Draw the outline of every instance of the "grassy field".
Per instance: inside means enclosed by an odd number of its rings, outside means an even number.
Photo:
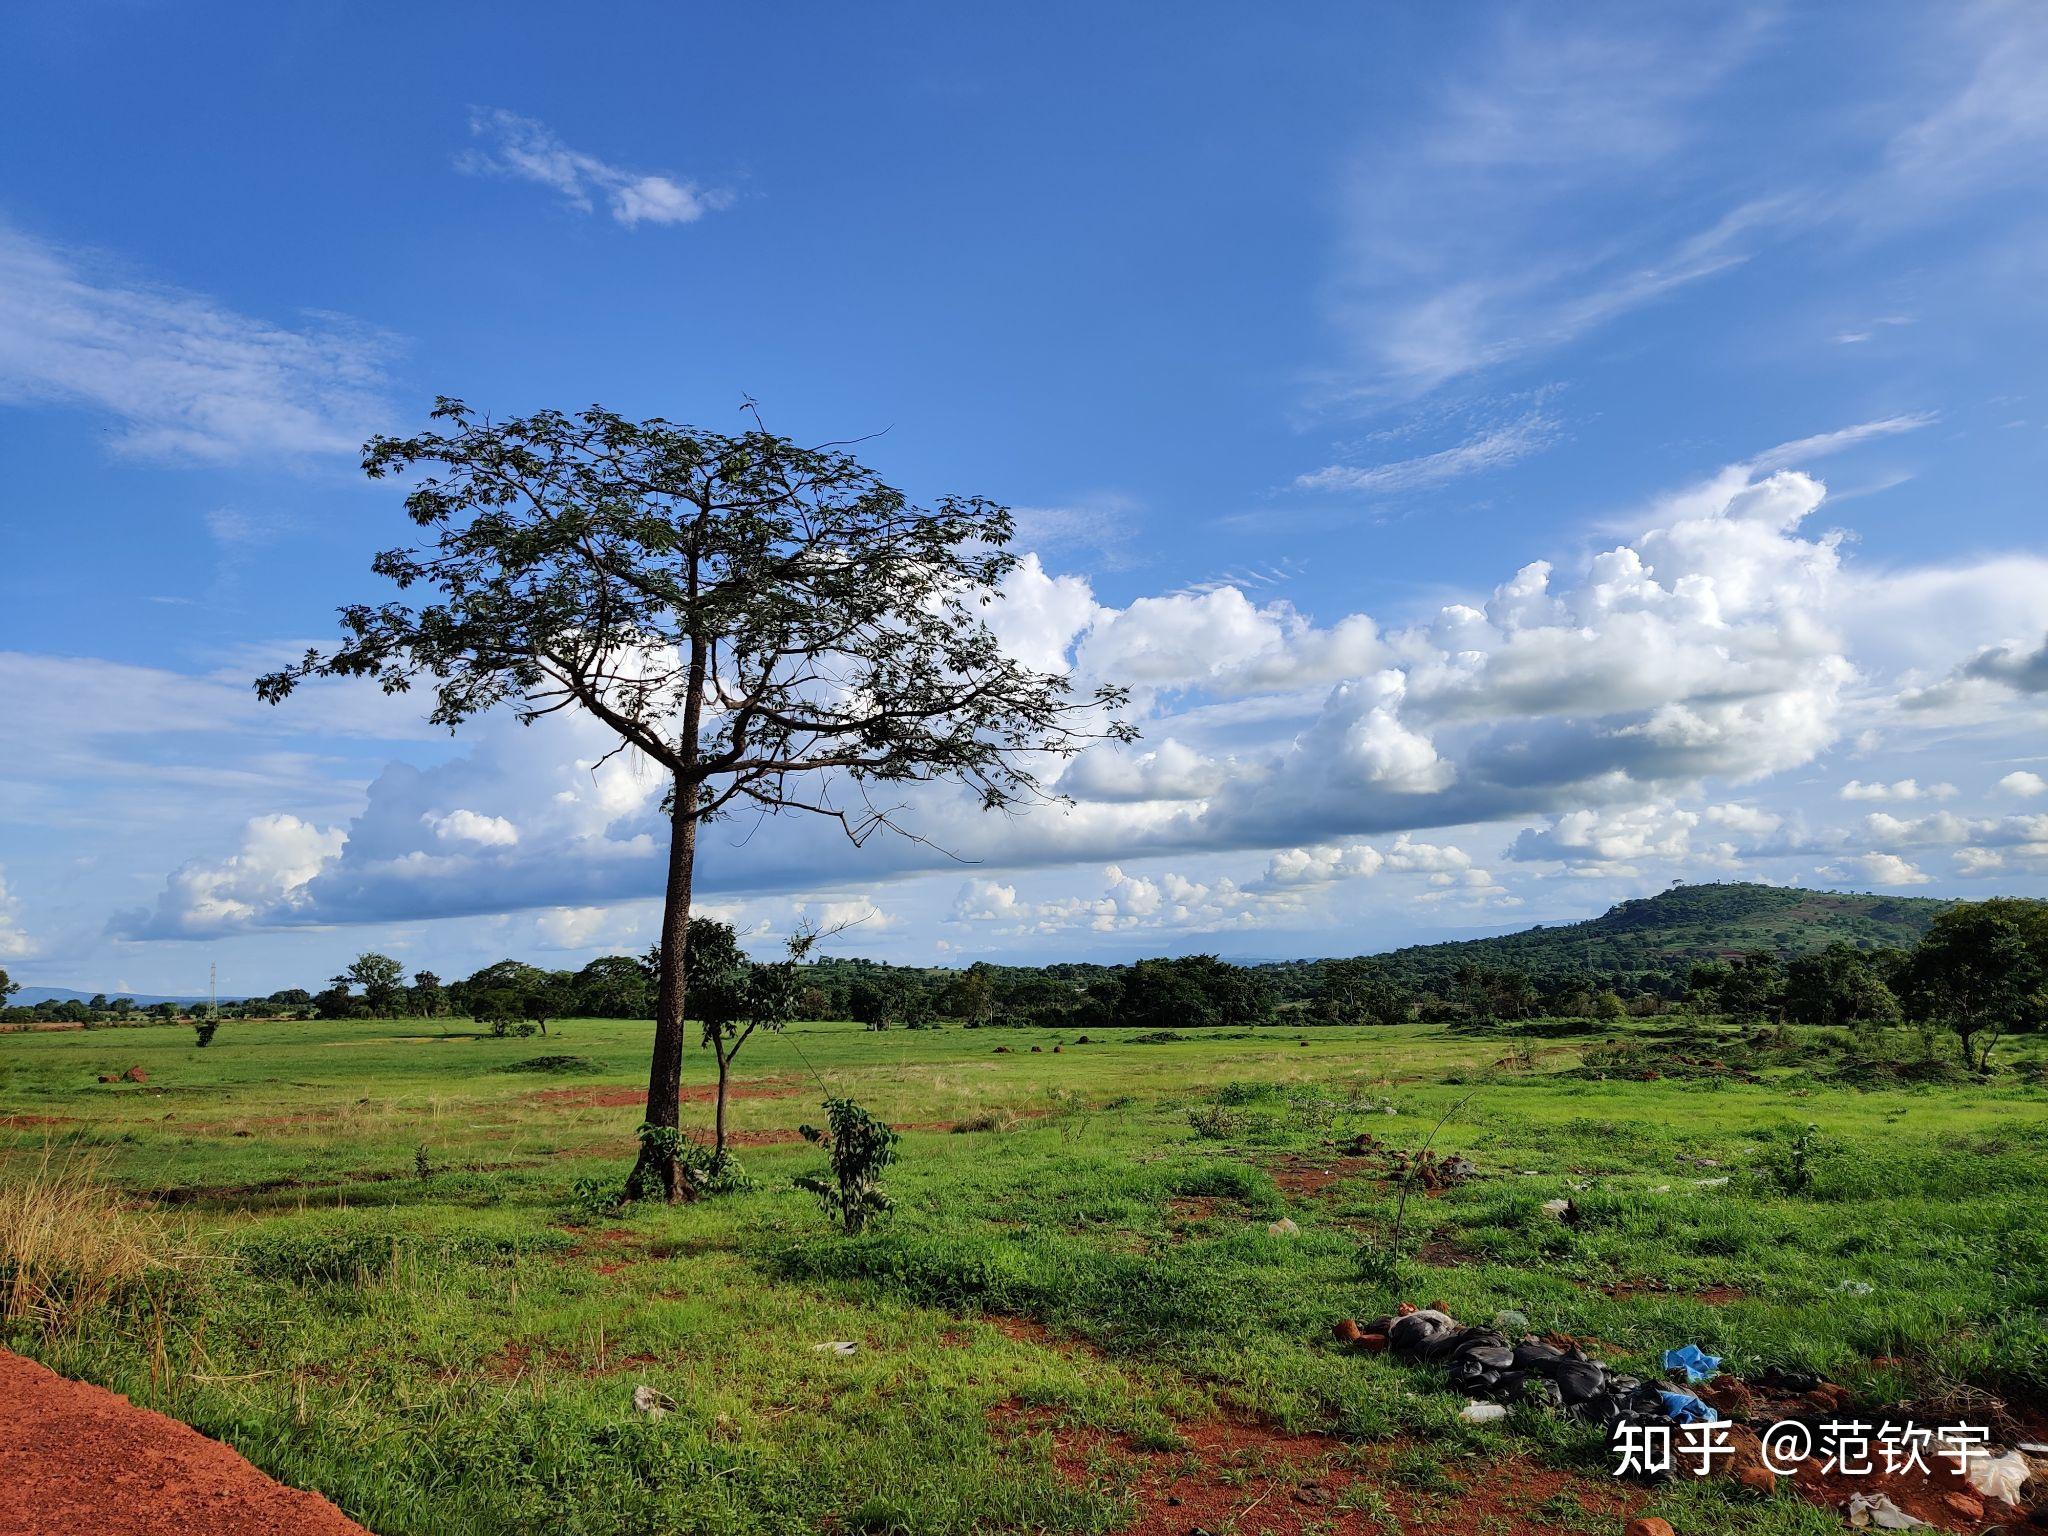
[[[1619,1531],[1624,1510],[1664,1511],[1681,1530],[1785,1533],[1839,1530],[1839,1516],[1787,1497],[1738,1503],[1721,1483],[1613,1495],[1598,1437],[1534,1415],[1475,1427],[1427,1372],[1333,1348],[1330,1323],[1432,1300],[1478,1322],[1510,1310],[1648,1372],[1664,1347],[1695,1341],[1742,1370],[1768,1364],[1822,1371],[1868,1400],[2048,1402],[2048,1079],[2040,1037],[2011,1045],[1997,1084],[1899,1084],[1814,1034],[1766,1048],[1725,1029],[1654,1022],[1588,1037],[1554,1024],[1463,1035],[1422,1028],[1267,1030],[1155,1043],[1013,1031],[886,1032],[812,1024],[749,1045],[735,1115],[751,1192],[618,1218],[578,1212],[572,1182],[629,1163],[648,1026],[571,1020],[548,1039],[492,1040],[430,1024],[227,1024],[204,1052],[182,1026],[0,1037],[0,1177],[26,1179],[47,1153],[90,1156],[181,1257],[112,1310],[54,1338],[16,1328],[12,1346],[220,1435],[277,1476],[323,1492],[377,1532],[1114,1531],[1140,1510],[1148,1467],[1206,1464],[1244,1492],[1227,1528],[1252,1532],[1284,1508],[1288,1528]],[[844,1238],[789,1180],[824,1163],[795,1133],[827,1093],[852,1095],[903,1131],[893,1217],[869,1236]],[[1408,1207],[1405,1252],[1383,1257],[1396,1199],[1382,1160],[1337,1152],[1358,1131],[1413,1148],[1454,1108],[1436,1143],[1477,1163],[1480,1177]],[[1271,1432],[1311,1433],[1336,1495],[1289,1501],[1285,1484],[1317,1476]],[[660,1419],[631,1410],[642,1383],[676,1404]],[[544,1054],[580,1057],[579,1071],[518,1070]],[[1541,1208],[1565,1195],[1583,1218],[1568,1226]],[[1213,1425],[1262,1425],[1218,1449]],[[709,1060],[693,1052],[691,1096],[708,1086]],[[147,1082],[97,1082],[137,1065]]]

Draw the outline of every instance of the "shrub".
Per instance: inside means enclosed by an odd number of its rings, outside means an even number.
[[[157,1222],[124,1208],[94,1160],[72,1154],[61,1161],[46,1147],[38,1164],[0,1186],[0,1322],[31,1325],[50,1337],[77,1328],[84,1319],[137,1284],[149,1270],[165,1263],[166,1237]]]
[[[1202,1105],[1187,1110],[1189,1125],[1198,1139],[1213,1140],[1228,1140],[1242,1131],[1245,1121],[1241,1112],[1219,1105]]]
[[[895,1157],[896,1133],[849,1099],[835,1098],[826,1101],[828,1129],[825,1133],[807,1124],[799,1128],[806,1140],[826,1147],[830,1156],[831,1181],[810,1175],[796,1179],[796,1186],[814,1194],[828,1213],[838,1215],[848,1234],[860,1233],[871,1219],[892,1209],[892,1203],[879,1181],[880,1173]]]
[[[209,1045],[216,1034],[219,1024],[217,1019],[210,1018],[194,1023],[197,1048],[203,1048]]]
[[[1214,1102],[1221,1105],[1234,1106],[1244,1105],[1264,1100],[1274,1100],[1283,1097],[1285,1092],[1280,1085],[1274,1083],[1233,1081],[1220,1086],[1213,1095]]]

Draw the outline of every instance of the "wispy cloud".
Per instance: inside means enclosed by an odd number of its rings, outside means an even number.
[[[1850,449],[1863,443],[1913,432],[1933,424],[1940,417],[1934,412],[1915,412],[1877,419],[1783,443],[1749,460],[1743,467],[1753,472],[1767,472],[1792,467]]]
[[[1886,182],[1891,189],[1911,191],[1910,199],[1881,198],[1875,213],[1882,220],[1930,199],[1944,200],[2010,180],[2013,175],[2038,176],[2048,131],[2048,11],[2030,0],[1988,0],[1975,4],[1936,8],[1932,14],[1947,24],[1946,52],[1954,80],[1948,95],[1893,136],[1886,155]]]
[[[458,156],[455,165],[464,172],[526,181],[554,190],[572,209],[591,214],[601,202],[615,221],[629,228],[643,224],[670,225],[690,223],[733,205],[731,190],[707,186],[669,174],[633,171],[569,147],[544,123],[506,110],[476,108],[470,112],[470,131],[480,144]]]
[[[1558,421],[1542,411],[1533,411],[1516,420],[1488,429],[1451,447],[1435,452],[1368,466],[1333,465],[1298,476],[1294,483],[1296,489],[1390,495],[1432,487],[1465,477],[1506,468],[1543,449],[1557,437]]]
[[[1057,505],[1012,507],[1014,523],[1013,551],[1034,551],[1049,557],[1090,555],[1098,570],[1126,569],[1133,561],[1131,547],[1144,510],[1135,499],[1117,492],[1094,492]]]
[[[1680,25],[1640,12],[1621,27],[1577,22],[1505,25],[1440,91],[1411,134],[1373,147],[1354,166],[1346,196],[1349,230],[1333,292],[1333,314],[1355,355],[1326,382],[1326,404],[1411,398],[1508,360],[1545,350],[1744,261],[1788,210],[1773,199],[1736,199],[1718,216],[1680,235],[1643,214],[1648,202],[1636,194],[1693,140],[1697,107],[1749,57],[1766,27],[1747,11],[1733,11],[1710,27]]]
[[[120,424],[114,442],[121,451],[161,459],[231,462],[261,456],[352,453],[386,420],[385,369],[396,348],[392,337],[333,315],[314,315],[303,329],[290,329],[240,314],[208,297],[124,276],[107,263],[0,224],[0,401],[75,405],[104,414]]]

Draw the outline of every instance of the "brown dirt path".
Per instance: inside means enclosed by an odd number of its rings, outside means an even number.
[[[320,1496],[280,1484],[220,1442],[102,1388],[63,1378],[34,1362],[0,1349],[0,1536],[352,1536],[371,1535]]]

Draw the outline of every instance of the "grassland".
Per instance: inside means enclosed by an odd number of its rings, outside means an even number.
[[[748,1046],[736,1115],[751,1192],[622,1218],[579,1212],[571,1184],[629,1161],[648,1026],[571,1020],[547,1040],[493,1040],[426,1024],[229,1024],[204,1052],[182,1026],[0,1037],[0,1176],[25,1178],[49,1147],[98,1159],[129,1203],[154,1212],[178,1261],[74,1333],[13,1332],[13,1346],[186,1420],[384,1533],[1116,1530],[1141,1508],[1144,1459],[1194,1455],[1215,1423],[1323,1433],[1355,1473],[1326,1508],[1274,1501],[1236,1516],[1246,1532],[1284,1505],[1295,1530],[1362,1518],[1411,1532],[1483,1505],[1501,1529],[1619,1530],[1621,1505],[1590,1496],[1606,1473],[1597,1439],[1541,1417],[1475,1427],[1425,1372],[1334,1349],[1329,1324],[1414,1299],[1600,1341],[1609,1360],[1649,1368],[1663,1347],[1695,1341],[1741,1368],[1770,1364],[1823,1371],[1869,1400],[2048,1402],[2048,1079],[2040,1037],[2016,1043],[1996,1084],[1891,1084],[1815,1034],[1765,1049],[1712,1026],[1631,1025],[1618,1047],[1550,1025],[1464,1036],[1420,1027],[1259,1032],[1155,1043],[1020,1031],[866,1032],[808,1025]],[[849,1093],[904,1130],[892,1219],[869,1236],[841,1237],[789,1180],[823,1162],[795,1133],[827,1093]],[[1454,1106],[1436,1145],[1472,1158],[1482,1177],[1408,1207],[1408,1244],[1389,1273],[1359,1259],[1388,1235],[1396,1196],[1380,1163],[1336,1151],[1357,1130],[1411,1148]],[[1785,1534],[1839,1529],[1839,1517],[1788,1497],[1739,1503],[1719,1483],[1631,1495],[1684,1529]],[[1275,1462],[1217,1471],[1249,1490],[1305,1474]],[[659,1419],[631,1411],[642,1383],[675,1402]],[[543,1054],[581,1058],[566,1072],[516,1070]],[[1574,1226],[1541,1209],[1562,1195],[1578,1204]],[[1686,1065],[1745,1061],[1751,1081]],[[98,1082],[137,1065],[147,1082]]]

